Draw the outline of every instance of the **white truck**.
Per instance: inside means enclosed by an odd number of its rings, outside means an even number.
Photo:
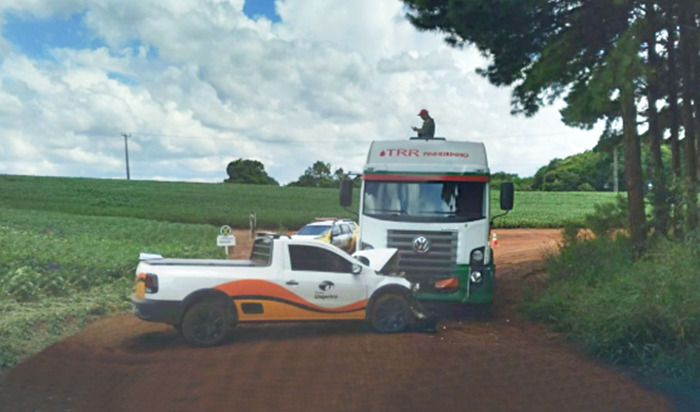
[[[357,250],[366,250],[376,248],[397,248],[400,252],[400,269],[410,281],[420,283],[420,299],[463,303],[488,304],[492,302],[495,289],[495,266],[490,245],[490,175],[484,143],[448,141],[443,138],[425,139],[412,138],[408,140],[375,141],[371,144],[363,172],[358,222],[360,227]],[[513,204],[513,184],[507,183],[501,186],[501,210],[510,211]],[[341,181],[340,203],[347,208],[352,202],[353,185],[350,180]]]
[[[310,240],[299,240],[277,235],[265,235],[255,239],[249,260],[181,259],[168,259],[151,255],[140,262],[136,270],[135,286],[136,290],[131,299],[135,315],[144,320],[172,324],[192,346],[213,346],[222,343],[236,324],[247,322],[330,320],[367,320],[376,331],[383,333],[395,333],[430,320],[414,297],[415,286],[403,277],[385,275],[371,268],[389,268],[396,251],[385,250],[356,259],[333,245]]]

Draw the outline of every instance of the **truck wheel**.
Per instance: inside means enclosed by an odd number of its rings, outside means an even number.
[[[223,302],[219,301],[206,300],[194,304],[188,309],[183,318],[181,326],[182,333],[187,342],[193,346],[202,347],[209,347],[218,345],[226,339],[231,329],[232,319],[232,314]]]
[[[372,327],[379,333],[395,333],[404,331],[407,327],[410,320],[410,310],[409,305],[406,299],[398,294],[389,293],[379,297],[373,306],[370,319]]]

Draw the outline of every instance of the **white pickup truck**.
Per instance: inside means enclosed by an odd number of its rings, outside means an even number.
[[[356,259],[332,245],[314,241],[291,239],[286,236],[267,236],[255,239],[249,260],[172,259],[150,256],[140,262],[136,271],[136,291],[132,297],[134,312],[140,319],[174,325],[192,346],[214,346],[223,342],[237,323],[251,322],[323,320],[367,320],[376,331],[383,333],[401,332],[415,325],[434,327],[434,321],[428,316],[414,297],[415,286],[403,277],[383,275],[371,267],[384,267],[394,253]]]

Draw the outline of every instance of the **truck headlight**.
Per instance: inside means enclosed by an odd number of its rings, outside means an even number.
[[[479,283],[483,280],[483,276],[481,272],[477,271],[473,271],[475,272],[471,272],[470,277],[471,282],[475,283]]]
[[[484,253],[483,248],[477,248],[479,249],[475,249],[471,252],[470,263],[472,265],[479,265],[483,264],[484,257]]]
[[[420,289],[420,284],[418,283],[414,283],[413,285],[412,283],[411,289],[413,293],[418,293]]]

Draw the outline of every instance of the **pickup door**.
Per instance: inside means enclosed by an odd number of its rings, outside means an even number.
[[[351,260],[339,254],[325,248],[303,245],[288,245],[288,251],[289,265],[285,265],[284,285],[287,289],[300,297],[298,319],[364,319],[368,296],[368,289],[364,272],[353,274],[353,264]],[[356,264],[356,268],[363,268]]]

